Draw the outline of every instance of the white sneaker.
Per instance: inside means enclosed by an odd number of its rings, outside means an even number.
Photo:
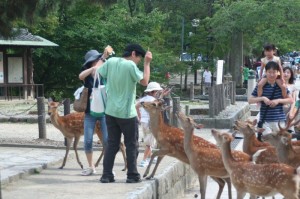
[[[89,176],[93,174],[96,174],[96,170],[90,167],[85,169],[84,169],[81,174],[83,176]]]
[[[140,164],[139,163],[139,167],[147,167],[149,163],[147,160],[142,160]]]

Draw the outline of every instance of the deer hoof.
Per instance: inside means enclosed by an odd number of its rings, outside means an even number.
[[[153,176],[150,176],[146,177],[146,180],[150,180],[154,177]]]
[[[125,168],[123,169],[122,170],[122,171],[126,171],[126,168]]]
[[[62,166],[57,169],[63,169],[64,166]]]
[[[83,165],[82,164],[80,165],[81,169],[83,169]]]

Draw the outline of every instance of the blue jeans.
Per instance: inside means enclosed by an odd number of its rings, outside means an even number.
[[[88,113],[85,113],[84,124],[84,148],[86,153],[90,153],[92,152],[93,136],[96,123],[97,120],[99,120],[102,133],[103,141],[103,147],[106,147],[107,143],[108,135],[107,131],[106,120],[105,116],[97,117],[92,116]]]

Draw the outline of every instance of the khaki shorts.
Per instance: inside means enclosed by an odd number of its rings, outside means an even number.
[[[280,129],[279,130],[278,122],[264,122],[263,127],[263,129],[265,129],[262,133],[263,135],[272,134],[278,133]],[[285,126],[285,122],[283,121],[281,122],[280,123],[282,128],[286,127]]]
[[[150,146],[152,148],[156,148],[156,140],[151,131],[150,130],[149,125],[146,123],[142,122],[141,124],[144,136],[144,142],[146,146]]]

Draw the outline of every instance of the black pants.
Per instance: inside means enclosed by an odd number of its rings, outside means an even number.
[[[115,159],[116,154],[119,150],[120,143],[121,139],[121,134],[124,133],[124,141],[126,148],[126,153],[128,170],[127,173],[127,178],[140,178],[140,175],[137,170],[137,162],[138,150],[139,146],[138,139],[139,135],[138,130],[138,125],[136,117],[128,119],[124,119],[118,118],[112,116],[106,115],[106,121],[108,133],[108,140],[107,147],[105,151],[103,163],[103,177],[113,178],[113,174],[112,171]]]

